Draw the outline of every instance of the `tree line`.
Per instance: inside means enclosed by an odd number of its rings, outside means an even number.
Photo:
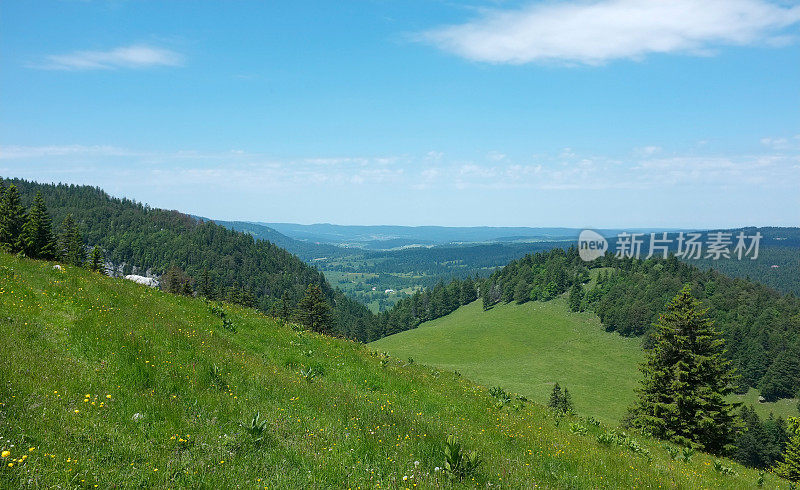
[[[54,232],[51,217],[41,193],[36,193],[29,208],[23,205],[17,187],[13,184],[7,187],[0,181],[0,249],[10,254],[23,254],[31,258],[46,260],[59,260],[80,267],[85,266],[92,270],[105,273],[105,261],[100,247],[94,246],[88,256],[78,228],[72,215],[67,215],[62,222],[58,232]]]
[[[331,287],[320,271],[273,244],[179,212],[151,208],[133,200],[113,198],[98,188],[88,186],[40,184],[19,179],[0,179],[6,191],[14,186],[16,204],[4,206],[0,217],[6,251],[24,254],[34,258],[63,260],[68,263],[91,263],[94,249],[115,267],[108,272],[117,275],[131,274],[134,268],[151,271],[165,282],[165,289],[171,292],[197,295],[216,300],[225,300],[258,308],[269,313],[275,313],[287,302],[294,312],[307,294],[309,286],[316,286],[330,309],[330,321],[318,328],[329,334],[363,339],[375,323],[375,316],[364,306]],[[48,217],[37,228],[55,234],[54,253],[28,247],[32,231],[23,233],[25,221],[44,214]],[[53,222],[61,224],[61,229],[54,231]]]

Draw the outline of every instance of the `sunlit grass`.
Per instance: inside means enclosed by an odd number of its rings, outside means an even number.
[[[0,438],[0,488],[37,487],[111,487],[378,488],[448,487],[453,485],[442,473],[444,440],[452,433],[467,450],[477,450],[483,463],[468,485],[528,488],[533,486],[583,488],[610,487],[753,487],[758,474],[731,463],[739,476],[725,476],[714,470],[711,457],[696,455],[689,464],[671,460],[662,445],[634,435],[653,455],[652,461],[621,446],[600,444],[596,437],[607,429],[574,418],[558,422],[538,405],[516,401],[500,410],[484,388],[452,373],[392,358],[385,362],[363,345],[292,330],[254,311],[224,305],[237,333],[222,328],[222,322],[201,299],[172,296],[135,284],[68,267],[63,273],[48,263],[22,260],[0,253]],[[587,424],[586,435],[572,432],[570,423]],[[309,382],[300,373],[312,367],[320,374]],[[256,412],[265,430],[251,430]],[[778,480],[768,475],[767,485],[774,487]]]

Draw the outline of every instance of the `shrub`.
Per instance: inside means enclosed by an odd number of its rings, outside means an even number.
[[[570,431],[575,434],[581,435],[582,436],[587,434],[588,433],[588,429],[578,423],[571,423],[570,426]]]
[[[500,409],[511,402],[511,396],[505,390],[498,386],[489,389],[489,395],[497,400],[497,405]]]
[[[445,459],[444,466],[444,472],[452,479],[462,479],[473,476],[476,472],[481,463],[478,453],[474,450],[469,452],[465,451],[457,441],[453,435],[449,435],[445,443],[444,452]]]

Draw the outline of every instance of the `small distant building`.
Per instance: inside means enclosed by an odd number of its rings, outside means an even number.
[[[393,289],[386,289],[385,292],[385,294],[390,294],[395,293],[395,290]]]
[[[377,287],[372,287],[372,291],[376,291],[377,289]]]
[[[771,268],[773,269],[777,269],[781,266],[777,265],[771,265]]]

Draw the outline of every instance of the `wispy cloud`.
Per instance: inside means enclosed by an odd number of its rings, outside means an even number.
[[[677,53],[707,55],[720,46],[783,43],[790,39],[784,30],[800,22],[800,6],[784,6],[765,0],[596,0],[537,3],[521,9],[485,11],[481,17],[463,24],[440,27],[421,34],[419,39],[462,57],[479,62],[520,64],[534,62],[548,62],[595,65],[618,59],[641,59],[650,53]]]
[[[677,154],[662,155],[662,151],[634,151],[630,157],[623,159],[600,155],[583,154],[569,149],[551,154],[541,154],[522,158],[505,155],[499,159],[494,151],[478,156],[473,160],[450,159],[438,154],[432,160],[429,154],[392,156],[343,156],[284,159],[276,159],[264,154],[238,150],[207,152],[185,150],[168,152],[134,150],[112,146],[67,145],[63,146],[0,146],[0,175],[42,179],[68,178],[85,175],[88,183],[102,175],[107,182],[122,182],[135,173],[140,184],[157,188],[214,188],[219,186],[235,190],[254,189],[287,192],[315,193],[329,191],[360,192],[369,187],[384,189],[389,193],[404,189],[411,191],[481,189],[500,191],[515,189],[553,190],[557,191],[621,189],[638,190],[694,189],[698,192],[724,188],[792,189],[800,186],[800,155],[795,151],[772,151],[736,156]]]
[[[86,70],[137,69],[162,66],[182,66],[184,59],[183,55],[171,50],[144,44],[136,44],[114,48],[106,51],[76,51],[71,53],[50,55],[46,56],[43,61],[29,64],[33,68],[51,70],[65,70],[69,71]]]

